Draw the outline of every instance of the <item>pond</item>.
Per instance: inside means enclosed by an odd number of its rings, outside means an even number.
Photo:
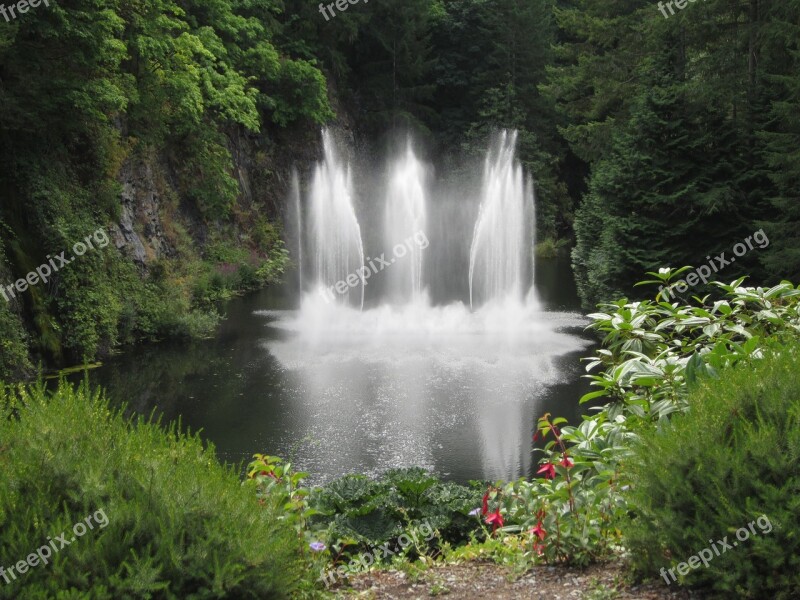
[[[393,467],[422,465],[446,479],[464,483],[472,479],[510,479],[530,474],[534,463],[532,435],[537,418],[547,411],[574,421],[585,410],[577,401],[588,388],[580,358],[590,355],[594,339],[586,333],[567,257],[536,261],[536,308],[502,307],[473,313],[463,303],[396,309],[381,306],[359,310],[337,305],[299,309],[297,294],[288,286],[275,287],[228,302],[225,319],[214,339],[185,345],[151,345],[115,357],[91,373],[91,383],[104,386],[113,402],[125,402],[131,410],[147,415],[154,411],[166,421],[180,420],[183,428],[201,432],[223,460],[237,465],[257,452],[290,457],[296,467],[311,473],[310,483],[322,483],[347,472],[374,475]],[[325,320],[327,327],[316,327],[314,319]]]

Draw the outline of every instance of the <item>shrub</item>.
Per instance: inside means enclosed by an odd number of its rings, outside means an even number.
[[[205,448],[197,436],[178,433],[178,425],[166,429],[146,420],[126,421],[119,412],[111,411],[101,394],[89,391],[86,385],[74,390],[63,382],[50,394],[41,385],[2,392],[0,407],[13,407],[11,415],[0,418],[0,564],[9,568],[64,531],[70,536],[73,525],[102,510],[107,517],[107,526],[94,528],[53,556],[49,565],[38,565],[8,584],[0,579],[0,598],[42,599],[47,598],[284,598],[303,584],[302,544],[295,531],[282,523],[283,510],[267,497],[258,502],[252,489],[241,485],[237,471],[216,462],[213,447]]]
[[[480,524],[469,515],[470,510],[480,505],[481,492],[476,487],[467,487],[451,482],[442,482],[435,476],[420,468],[403,468],[388,470],[377,482],[363,475],[350,474],[335,480],[322,487],[306,488],[301,485],[307,474],[293,471],[290,464],[276,457],[255,454],[255,460],[249,465],[248,476],[256,484],[256,493],[259,498],[271,495],[292,511],[287,521],[306,537],[307,542],[324,540],[331,549],[336,561],[361,551],[368,551],[389,542],[393,543],[404,533],[424,527],[438,530],[437,540],[459,544],[481,530]],[[419,546],[415,551],[431,550],[434,542],[425,547]]]
[[[27,345],[28,340],[19,311],[15,309],[15,305],[4,298],[0,298],[0,378],[12,378],[24,375],[33,369],[29,359]],[[4,282],[12,279],[11,274],[7,266],[7,262],[2,242],[0,244],[0,281]],[[4,223],[0,220],[0,231],[5,236],[8,230]]]
[[[499,494],[506,523],[524,530],[535,524],[545,530],[545,536],[538,530],[536,544],[544,559],[583,563],[600,557],[617,546],[619,518],[627,513],[628,472],[621,468],[628,460],[638,436],[668,423],[673,415],[689,411],[688,388],[701,375],[713,376],[739,363],[763,356],[772,347],[798,339],[800,331],[800,290],[788,281],[770,288],[743,287],[743,278],[729,285],[714,281],[710,286],[723,293],[722,297],[695,298],[691,305],[663,301],[664,291],[660,290],[655,300],[631,301],[625,299],[600,306],[602,312],[589,315],[591,328],[603,335],[603,346],[587,364],[593,386],[599,389],[583,396],[581,403],[601,400],[607,403],[576,426],[563,425],[558,436],[564,446],[552,439],[545,446],[539,472],[546,476],[529,483],[519,483]],[[672,289],[674,282],[688,267],[679,270],[663,269],[649,274],[654,278],[646,283]],[[550,420],[547,414],[540,422],[536,438],[558,430],[563,419]],[[556,467],[568,456],[573,467]]]
[[[320,489],[315,489],[309,502],[319,513],[314,520],[328,526],[328,538],[333,545],[361,543],[363,549],[386,542],[402,534],[406,529],[426,524],[438,530],[441,539],[455,543],[466,540],[470,532],[476,530],[476,523],[468,515],[469,511],[480,505],[480,491],[450,482],[442,482],[435,476],[420,468],[404,468],[387,471],[377,482],[360,475],[349,475],[334,481]]]
[[[703,379],[689,394],[690,412],[676,416],[660,430],[643,434],[630,469],[633,492],[631,502],[636,514],[625,529],[633,561],[640,572],[657,575],[662,567],[671,568],[726,536],[733,543],[737,531],[765,514],[772,531],[761,520],[755,534],[710,561],[707,568],[692,569],[683,579],[686,584],[706,587],[728,598],[797,598],[800,594],[800,453],[800,347],[788,346],[762,360],[749,361],[727,372],[722,380]]]
[[[548,237],[536,245],[534,250],[536,258],[554,258],[558,256],[559,251],[562,246],[554,239]]]
[[[216,328],[221,320],[221,316],[214,310],[205,311],[197,309],[194,309],[187,313],[181,314],[165,315],[163,320],[160,324],[159,332],[164,337],[170,339],[180,339],[185,340],[209,338],[213,336]]]
[[[9,308],[9,304],[0,297],[0,377],[12,378],[24,375],[33,369],[29,359],[26,345],[27,339],[20,317]]]
[[[617,525],[625,510],[625,502],[618,489],[615,470],[608,468],[603,452],[596,453],[581,446],[581,442],[593,442],[592,433],[599,434],[600,427],[589,428],[594,423],[589,419],[578,428],[559,428],[567,420],[563,418],[551,419],[549,413],[539,419],[534,440],[547,440],[541,451],[545,456],[545,461],[538,470],[539,477],[530,481],[522,480],[488,489],[482,509],[484,515],[496,506],[503,516],[504,531],[526,533],[536,557],[549,563],[562,562],[583,565],[610,556],[620,545]],[[620,456],[621,442],[620,447],[606,447],[610,456]]]

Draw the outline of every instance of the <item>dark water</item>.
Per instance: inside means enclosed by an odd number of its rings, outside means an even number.
[[[444,307],[411,315],[376,311],[341,316],[342,328],[336,336],[316,336],[308,314],[297,312],[297,300],[278,287],[229,302],[226,319],[215,339],[188,345],[158,345],[138,349],[115,358],[90,374],[91,382],[104,386],[114,402],[124,402],[136,412],[148,414],[154,410],[166,420],[176,420],[215,444],[219,457],[238,464],[257,452],[290,457],[298,468],[311,472],[314,484],[351,471],[373,475],[395,466],[424,466],[451,480],[511,478],[529,474],[532,467],[532,433],[536,419],[546,411],[576,420],[584,409],[576,401],[588,390],[579,358],[590,355],[592,340],[586,335],[567,259],[538,261],[537,288],[541,308],[513,335],[486,335],[464,308]],[[396,331],[407,319],[415,320],[418,329]],[[485,318],[486,323],[508,316],[502,312]],[[375,327],[389,333],[374,334]]]

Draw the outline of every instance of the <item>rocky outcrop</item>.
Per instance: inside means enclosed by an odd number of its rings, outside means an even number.
[[[161,208],[162,199],[153,170],[159,166],[137,158],[128,160],[122,167],[119,174],[119,181],[122,187],[120,199],[121,210],[118,224],[111,231],[113,241],[117,248],[144,270],[150,261],[164,257],[168,257],[174,254],[174,248],[165,235],[161,219]]]

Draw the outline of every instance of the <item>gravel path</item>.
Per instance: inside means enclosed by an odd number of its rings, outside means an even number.
[[[659,581],[637,586],[626,583],[622,567],[618,564],[594,565],[584,570],[564,567],[536,567],[515,580],[507,568],[483,561],[431,568],[413,582],[404,572],[384,571],[369,573],[351,579],[352,588],[338,590],[338,596],[342,598],[361,598],[395,600],[426,599],[437,596],[461,600],[484,599],[510,600],[514,599],[569,600],[688,600],[702,597]]]

